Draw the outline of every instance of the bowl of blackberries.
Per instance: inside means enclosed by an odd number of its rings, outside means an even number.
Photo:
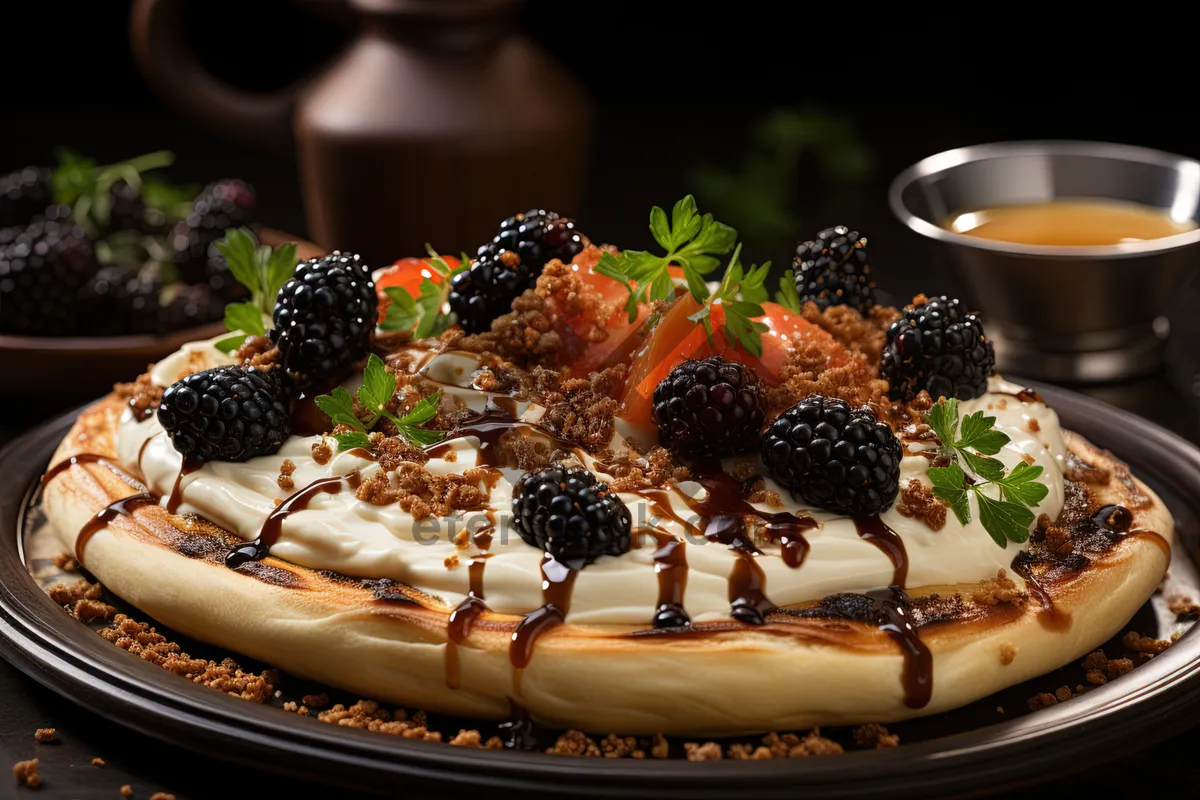
[[[223,255],[214,246],[227,229],[255,223],[255,193],[247,183],[234,179],[219,180],[202,187],[177,185],[161,174],[174,158],[162,151],[103,166],[75,152],[62,150],[55,166],[28,166],[0,176],[0,392],[21,394],[68,393],[84,396],[107,390],[112,375],[133,374],[185,342],[219,334],[225,303],[241,299],[247,290],[233,278]]]

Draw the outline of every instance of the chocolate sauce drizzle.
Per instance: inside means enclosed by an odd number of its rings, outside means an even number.
[[[173,487],[167,501],[166,508],[169,514],[176,514],[182,502],[182,482],[184,477],[197,471],[201,468],[202,464],[194,461],[184,456],[180,470],[174,482]]]
[[[79,453],[50,466],[43,475],[41,481],[42,485],[45,486],[56,477],[74,465],[101,462],[110,463],[115,460],[111,457],[92,453]]]
[[[257,538],[235,548],[226,556],[225,565],[233,570],[251,561],[260,561],[268,556],[270,549],[280,538],[284,522],[290,514],[307,509],[313,498],[320,494],[338,494],[347,489],[355,490],[359,484],[360,478],[358,471],[343,477],[332,477],[319,479],[293,494],[271,512],[265,520]]]
[[[468,565],[469,579],[469,594],[451,612],[448,619],[447,634],[448,640],[445,655],[444,669],[446,686],[457,690],[461,684],[461,667],[458,647],[468,638],[472,625],[481,614],[488,610],[484,602],[483,579],[484,568],[491,553],[482,553],[472,557]]]
[[[658,594],[655,614],[653,623],[656,628],[682,628],[690,625],[690,618],[685,609],[683,603],[687,580],[688,566],[686,556],[686,542],[664,532],[654,531],[657,548],[652,556],[658,583]]]
[[[903,541],[898,534],[885,524],[879,516],[853,518],[859,537],[879,548],[892,561],[894,569],[892,585],[906,587],[909,564]]]
[[[518,670],[524,669],[530,662],[536,642],[545,632],[562,623],[569,612],[572,591],[578,572],[547,555],[541,563],[543,605],[526,615],[512,634],[509,655],[512,666]]]
[[[578,449],[578,445],[561,437],[538,424],[519,420],[515,416],[515,403],[509,398],[498,398],[501,402],[508,400],[509,409],[498,405],[490,398],[483,411],[459,424],[440,442],[425,449],[430,458],[442,458],[451,448],[450,442],[467,437],[476,437],[480,443],[477,459],[477,464],[496,468],[517,466],[507,460],[499,442],[509,431],[524,431],[548,439],[558,449],[569,453]]]
[[[157,499],[147,493],[140,493],[122,499],[110,504],[99,511],[82,527],[77,536],[75,547],[75,559],[80,565],[85,564],[82,556],[87,543],[94,534],[105,527],[119,516],[131,516],[136,509],[143,507],[157,504]]]
[[[903,657],[903,667],[901,677],[907,707],[917,709],[925,707],[931,699],[933,684],[933,661],[931,652],[921,639],[912,619],[910,601],[902,587],[897,585],[888,588],[867,592],[866,596],[871,600],[879,629],[888,634],[900,649]]]

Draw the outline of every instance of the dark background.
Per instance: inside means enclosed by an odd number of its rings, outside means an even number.
[[[1128,142],[1200,158],[1191,45],[1167,20],[1087,20],[1051,18],[934,20],[912,13],[900,24],[855,5],[824,8],[790,3],[606,2],[531,0],[521,13],[520,27],[583,82],[597,104],[596,146],[579,224],[596,240],[646,246],[645,212],[694,190],[707,208],[695,174],[702,164],[734,171],[752,147],[759,120],[777,110],[813,109],[852,128],[874,165],[861,181],[838,186],[806,159],[792,185],[794,230],[756,241],[754,256],[785,262],[795,241],[835,222],[869,231],[877,280],[893,296],[954,291],[950,275],[928,257],[917,237],[892,220],[883,195],[894,174],[924,156],[953,147],[1005,139],[1074,138]],[[14,3],[0,13],[0,171],[52,161],[55,145],[71,146],[106,163],[165,147],[178,155],[171,176],[200,185],[220,177],[241,177],[257,187],[263,223],[306,235],[295,165],[289,157],[218,138],[177,114],[145,85],[128,54],[128,1]],[[139,798],[161,789],[192,797],[234,796],[252,780],[247,770],[219,767],[199,754],[156,748],[151,740],[85,714],[0,663],[0,749],[12,760],[42,755],[46,797],[115,796],[119,785],[132,782]],[[282,0],[187,0],[191,40],[211,72],[239,86],[260,91],[278,88],[322,65],[351,34]],[[1049,794],[1096,792],[1112,797],[1141,796],[1149,785],[1161,796],[1195,795],[1200,781],[1187,759],[1193,733],[1048,789]],[[1199,435],[1190,359],[1139,384],[1092,388],[1092,393],[1153,418],[1194,439]],[[44,724],[58,727],[64,744],[55,750],[33,745],[32,731]],[[1177,327],[1173,352],[1187,354],[1200,339],[1195,328]],[[477,242],[436,243],[444,253],[475,248]],[[93,754],[109,759],[104,771],[87,766]],[[22,428],[40,414],[27,410],[18,415]],[[0,426],[0,441],[21,431]]]

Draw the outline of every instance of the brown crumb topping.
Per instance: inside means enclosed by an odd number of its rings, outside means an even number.
[[[1115,659],[1110,660],[1102,649],[1088,654],[1079,664],[1085,670],[1087,682],[1094,685],[1102,685],[1132,671],[1134,667],[1132,660],[1127,658]]]
[[[577,730],[569,730],[558,737],[554,745],[546,750],[546,754],[582,757],[602,757],[602,752],[598,744],[592,739],[582,732]]]
[[[41,779],[38,772],[39,766],[39,759],[35,758],[30,760],[16,762],[13,766],[13,772],[18,784],[33,789],[41,785]]]
[[[928,424],[924,422],[926,414],[933,406],[932,399],[926,390],[921,390],[914,398],[906,403],[892,402],[885,405],[886,411],[881,415],[905,441],[918,442],[937,442],[937,435]]]
[[[886,340],[886,333],[891,324],[901,316],[899,311],[891,307],[875,306],[865,318],[856,310],[848,306],[831,306],[822,311],[810,300],[802,307],[802,315],[805,320],[825,330],[840,343],[852,351],[861,354],[872,364],[879,363]]]
[[[133,797],[133,790],[131,785],[125,783],[120,789],[120,794],[124,797]]]
[[[111,619],[116,612],[115,608],[102,601],[102,587],[98,584],[81,581],[68,586],[61,583],[56,584],[48,590],[49,597],[56,603],[68,608],[69,612],[81,621],[86,622],[96,619]]]
[[[67,552],[63,552],[53,557],[52,562],[59,570],[66,572],[73,572],[78,571],[79,565],[73,555]]]
[[[786,408],[806,397],[817,394],[840,398],[855,407],[870,405],[883,406],[888,384],[877,376],[876,362],[871,362],[861,353],[854,353],[847,364],[835,367],[829,365],[829,356],[822,345],[812,342],[802,342],[791,351],[780,371],[780,384],[765,391],[768,404],[774,410]]]
[[[96,768],[103,768],[106,764],[105,759],[98,757],[93,757],[91,760],[91,765]]]
[[[689,480],[691,476],[688,468],[677,461],[669,450],[655,445],[644,456],[632,450],[625,450],[618,454],[611,451],[601,451],[597,456],[596,469],[611,477],[610,488],[616,492],[630,492],[646,489],[661,488],[673,483]]]
[[[157,792],[150,796],[149,800],[176,800],[175,795],[169,793],[163,792]]]
[[[449,745],[461,747],[483,749],[503,749],[503,742],[499,737],[494,736],[484,741],[480,732],[473,729],[471,730],[461,730],[449,741]]]
[[[485,482],[491,477],[488,469],[471,467],[460,474],[434,475],[417,463],[401,462],[391,474],[379,471],[363,482],[356,491],[356,499],[376,505],[397,504],[417,520],[451,515],[459,511],[483,508],[488,498]]]
[[[693,762],[699,762],[721,760],[723,755],[720,745],[718,743],[709,741],[703,744],[691,743],[685,743],[684,746],[686,759]]]
[[[320,709],[329,705],[329,697],[325,692],[318,694],[310,694],[303,696],[302,703],[310,709]]]
[[[1027,701],[1030,710],[1035,711],[1050,707],[1066,701],[1072,698],[1076,694],[1069,687],[1064,685],[1058,689],[1052,694],[1048,693],[1039,693]]]
[[[294,487],[293,475],[296,469],[296,464],[289,459],[284,459],[280,466],[280,473],[277,479],[277,483],[280,488],[285,491],[291,491]]]
[[[990,606],[1013,603],[1022,603],[1025,599],[1025,592],[1019,585],[1008,576],[1005,570],[1001,569],[994,578],[981,581],[972,591],[971,598],[978,606]]]
[[[114,384],[113,391],[116,396],[126,401],[136,416],[143,419],[148,418],[158,409],[164,389],[154,384],[149,371],[154,365],[148,365],[147,371],[139,376],[132,382]]]
[[[265,703],[271,698],[280,677],[275,670],[266,670],[259,674],[245,672],[231,659],[227,658],[220,662],[190,657],[177,643],[171,642],[146,623],[139,622],[123,614],[116,614],[110,626],[99,631],[101,636],[121,648],[180,677],[250,702]]]
[[[1185,622],[1194,621],[1200,618],[1200,606],[1192,598],[1184,596],[1173,596],[1168,601],[1168,608],[1176,617],[1177,622]]]
[[[572,331],[570,336],[591,343],[603,342],[609,335],[603,323],[611,318],[615,310],[594,288],[582,280],[570,265],[555,259],[546,264],[533,289],[527,290],[511,304],[512,311],[494,320],[489,331],[466,336],[459,328],[453,328],[442,336],[443,343],[450,348],[480,353],[493,353],[507,360],[526,365],[542,364],[549,365],[564,359],[567,342],[560,331],[569,326]],[[592,246],[576,256],[574,264],[599,261],[600,250]]]
[[[394,713],[382,708],[378,702],[370,700],[360,700],[348,708],[342,704],[335,705],[330,709],[317,713],[317,719],[324,723],[398,736],[408,739],[420,739],[426,741],[442,741],[442,733],[428,730],[425,712],[418,711],[410,716],[402,709],[397,709]]]
[[[1000,647],[999,659],[1001,664],[1006,666],[1011,664],[1015,659],[1017,651],[1016,647],[1010,643],[1003,643]]]
[[[253,367],[267,371],[277,362],[279,355],[279,350],[271,341],[268,336],[249,336],[233,354],[235,361],[245,366]]]
[[[408,462],[419,464],[425,464],[429,458],[428,454],[421,448],[412,444],[398,436],[385,436],[381,433],[372,433],[369,438],[372,451],[378,460],[383,471],[392,471],[398,468],[401,463]]]
[[[327,465],[334,455],[334,450],[324,437],[312,445],[311,450],[314,461],[321,466]]]
[[[857,747],[866,748],[884,749],[899,746],[899,735],[891,734],[884,726],[877,724],[867,724],[852,728],[852,740]]]
[[[40,728],[35,731],[34,737],[37,742],[42,743],[48,743],[56,740],[56,728]]]
[[[1155,639],[1151,637],[1143,636],[1136,632],[1130,631],[1125,634],[1121,640],[1123,645],[1133,652],[1146,655],[1155,655],[1163,652],[1173,644],[1174,640]]]
[[[578,444],[590,452],[596,452],[607,446],[613,437],[614,417],[620,405],[616,397],[623,387],[627,368],[623,363],[583,378],[569,378],[562,380],[553,388],[543,392],[539,400],[548,408],[540,424],[562,439]]]
[[[918,519],[925,523],[932,531],[939,531],[944,527],[947,517],[947,505],[933,494],[932,490],[924,485],[920,480],[914,478],[910,480],[908,484],[901,493],[896,505],[897,512],[906,517]]]

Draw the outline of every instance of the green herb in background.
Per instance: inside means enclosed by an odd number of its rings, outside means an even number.
[[[812,159],[830,188],[858,182],[869,176],[873,166],[871,152],[858,136],[851,119],[815,108],[798,109],[780,109],[770,113],[755,125],[751,147],[736,170],[723,170],[706,164],[693,170],[690,180],[698,195],[724,220],[735,226],[744,239],[766,246],[804,238],[806,227],[799,224],[798,201],[801,195],[801,167],[806,159]],[[803,191],[812,191],[812,187],[803,187]]]
[[[1021,461],[1009,472],[999,460],[993,458],[1010,439],[1007,434],[994,428],[996,419],[978,411],[960,420],[957,398],[941,399],[928,413],[927,421],[942,443],[940,453],[951,462],[948,466],[931,467],[928,471],[935,496],[947,502],[961,523],[966,524],[972,519],[968,493],[975,493],[981,523],[998,546],[1005,547],[1007,542],[1021,543],[1027,540],[1035,517],[1031,509],[1047,496],[1049,487],[1036,481],[1044,469]],[[997,487],[999,498],[993,498],[981,490],[989,486]]]
[[[369,415],[366,421],[359,418],[354,411],[353,398],[347,389],[340,386],[333,389],[330,394],[317,396],[315,402],[334,424],[348,427],[353,430],[332,435],[339,445],[339,452],[359,447],[369,449],[368,432],[384,417],[392,421],[401,437],[413,444],[424,446],[439,442],[444,434],[440,431],[432,431],[419,427],[435,417],[441,400],[441,389],[423,398],[404,417],[397,417],[385,408],[396,392],[396,375],[387,370],[383,361],[376,354],[371,354],[363,374],[363,385],[358,389],[357,397],[362,408]]]
[[[74,219],[92,234],[107,230],[111,220],[114,186],[122,181],[150,207],[158,210],[168,219],[177,219],[185,215],[194,195],[186,196],[187,189],[172,186],[160,178],[146,179],[144,173],[170,166],[174,161],[174,155],[168,151],[158,151],[109,165],[97,166],[96,161],[64,147],[58,151],[59,164],[51,174],[50,182],[54,203],[72,206]]]

